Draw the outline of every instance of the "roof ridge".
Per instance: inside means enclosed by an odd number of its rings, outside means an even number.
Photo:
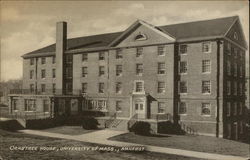
[[[208,21],[218,20],[222,19],[233,18],[233,17],[237,18],[240,16],[237,15],[233,16],[223,17],[211,19],[206,19],[195,21],[184,22],[171,24],[163,25],[157,27],[162,27],[174,25],[179,25],[191,23],[196,23]]]

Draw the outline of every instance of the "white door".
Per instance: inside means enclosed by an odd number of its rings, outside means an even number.
[[[135,113],[138,114],[138,118],[142,118],[140,119],[144,118],[143,119],[146,117],[145,112],[145,107],[143,102],[135,102]]]

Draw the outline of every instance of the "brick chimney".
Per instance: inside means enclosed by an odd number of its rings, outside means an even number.
[[[64,57],[65,59],[64,53],[67,47],[67,23],[65,22],[57,22],[56,27],[56,94],[60,94],[58,95],[64,94],[65,89],[64,84],[65,82],[64,77],[64,73],[65,69],[64,68],[65,66],[64,61]]]

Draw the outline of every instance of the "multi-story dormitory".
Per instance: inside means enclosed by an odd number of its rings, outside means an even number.
[[[23,55],[23,91],[16,91],[9,96],[11,113],[47,113],[55,115],[65,114],[70,115],[85,112],[102,112],[107,118],[116,115],[116,119],[128,120],[134,117],[152,124],[158,120],[170,120],[176,123],[180,122],[193,129],[200,134],[235,139],[240,139],[245,132],[245,122],[244,116],[245,110],[245,53],[247,46],[240,21],[238,16],[162,26],[154,26],[141,20],[137,20],[123,32],[110,33],[76,38],[67,39],[67,22],[58,22],[56,26],[56,43]]]

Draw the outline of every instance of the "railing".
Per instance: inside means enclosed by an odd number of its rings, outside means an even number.
[[[179,120],[179,124],[182,130],[189,134],[194,135],[198,135],[198,134],[197,130],[194,129],[180,121]]]
[[[39,119],[52,118],[53,116],[54,115],[48,112],[13,112],[13,113],[2,115],[0,116],[3,118],[19,119],[29,120],[30,119]]]
[[[138,120],[138,114],[134,114],[130,119],[127,124],[128,124],[128,129],[132,128],[132,127]]]
[[[173,119],[172,115],[169,113],[166,113],[162,114],[157,114],[156,117],[157,122],[158,121],[163,120],[172,121]]]
[[[116,118],[116,112],[112,115],[111,116],[108,120],[105,121],[105,128],[109,128],[111,124]]]

